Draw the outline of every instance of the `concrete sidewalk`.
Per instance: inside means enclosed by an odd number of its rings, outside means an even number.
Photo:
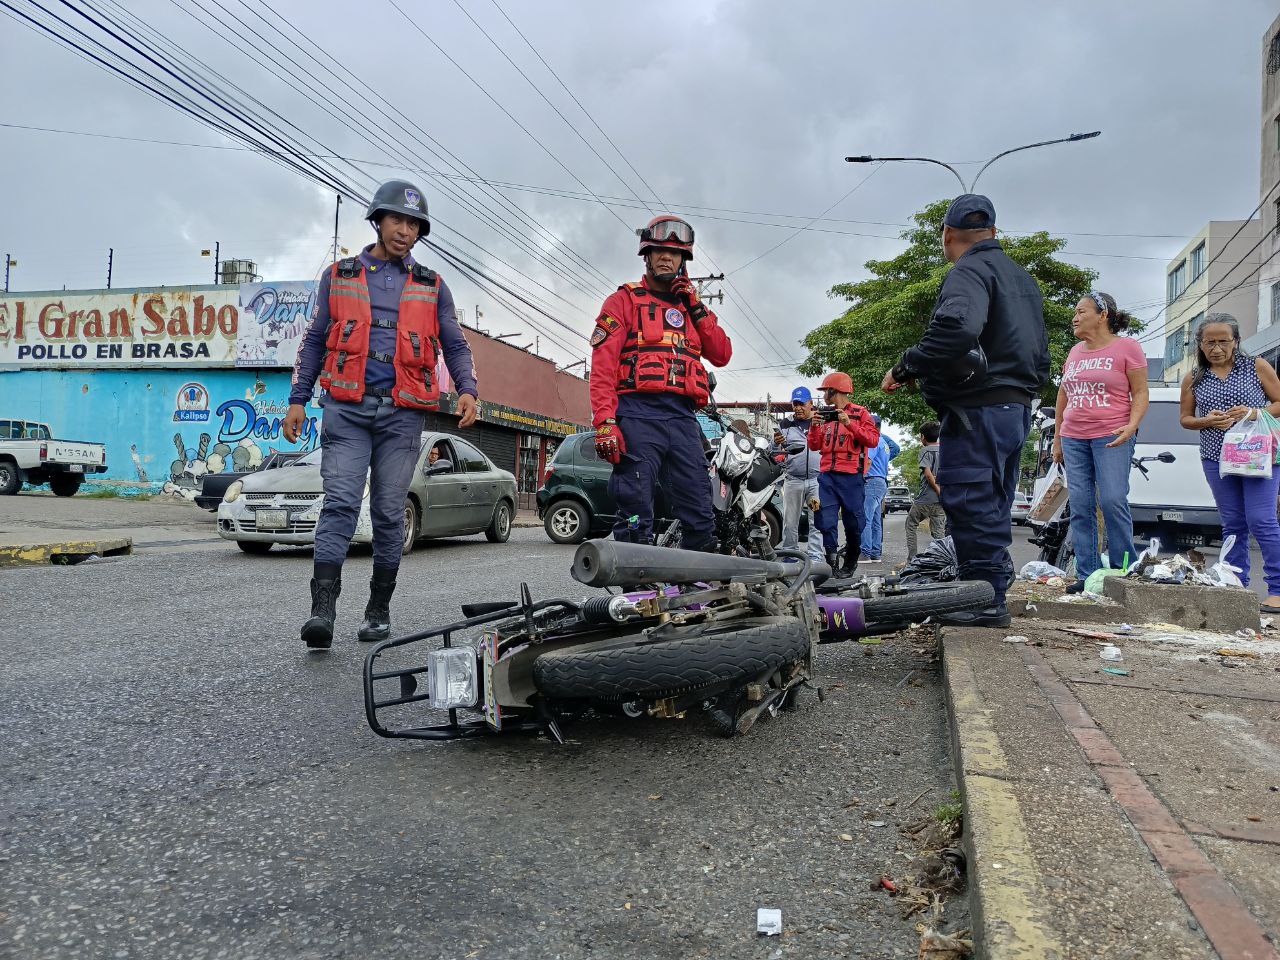
[[[943,646],[957,773],[964,799],[970,890],[979,955],[997,958],[1173,958],[1274,959],[1280,926],[1280,643],[1275,633],[1253,638],[1196,633],[1165,624],[1116,638],[1093,638],[1067,631],[1107,631],[1101,627],[1017,618],[1010,630],[944,630]],[[1125,660],[1114,664],[1098,658],[1103,643],[1120,645]]]

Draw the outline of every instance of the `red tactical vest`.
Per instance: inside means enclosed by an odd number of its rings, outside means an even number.
[[[821,471],[851,474],[866,474],[870,467],[869,449],[857,441],[837,422],[820,424],[821,448]],[[858,411],[865,417],[870,417],[869,413],[864,408],[849,403],[844,409],[850,412],[851,417]]]
[[[436,408],[440,396],[436,377],[439,331],[437,308],[440,281],[437,274],[417,264],[412,267],[400,298],[397,322],[376,321],[372,318],[369,293],[363,266],[356,257],[337,262],[331,267],[329,305],[331,323],[328,336],[325,362],[319,378],[321,386],[336,400],[359,403],[364,397],[366,368],[369,357],[394,364],[395,382],[392,394],[393,405],[419,409]],[[394,356],[369,352],[370,329],[375,326],[395,327],[397,336]]]
[[[626,284],[618,288],[627,295],[634,323],[629,327],[620,355],[617,377],[617,392],[664,392],[691,397],[697,407],[705,406],[710,396],[706,370],[701,361],[701,342],[696,327],[683,306],[672,305],[655,297],[645,288],[636,284]]]

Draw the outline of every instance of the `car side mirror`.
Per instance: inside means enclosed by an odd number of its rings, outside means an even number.
[[[1164,451],[1157,455],[1158,460],[1163,463],[1171,463],[1175,462],[1176,458],[1172,452]]]

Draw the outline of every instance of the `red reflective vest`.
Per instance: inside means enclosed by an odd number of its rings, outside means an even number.
[[[692,398],[698,408],[709,401],[709,388],[706,370],[701,361],[702,349],[701,338],[685,307],[671,304],[655,297],[641,285],[627,284],[619,288],[630,304],[629,314],[636,322],[629,326],[621,349],[616,377],[617,393],[640,392],[674,393]]]
[[[392,398],[394,405],[419,409],[436,408],[439,398],[439,387],[436,376],[439,335],[437,309],[440,281],[437,274],[417,264],[412,267],[400,298],[397,321],[391,323],[373,320],[363,265],[354,257],[331,266],[329,303],[330,323],[325,361],[319,379],[321,386],[337,401],[360,402],[366,393],[365,376],[369,357],[393,364],[395,376]],[[397,328],[395,355],[371,353],[369,349],[370,331],[374,325]]]
[[[848,425],[816,419],[811,426],[808,437],[808,445],[811,450],[821,451],[820,471],[851,474],[866,473],[870,465],[869,452],[879,444],[880,431],[870,413],[863,407],[850,403],[843,407],[851,419]]]

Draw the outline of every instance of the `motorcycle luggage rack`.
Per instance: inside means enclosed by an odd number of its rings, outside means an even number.
[[[428,671],[427,665],[376,672],[375,665],[385,652],[398,647],[439,637],[443,648],[452,648],[454,633],[517,616],[524,617],[526,635],[535,633],[533,616],[541,611],[558,609],[577,612],[581,608],[575,601],[556,599],[533,602],[527,584],[521,584],[519,601],[463,605],[463,612],[475,611],[475,615],[457,622],[380,642],[367,656],[363,669],[363,684],[366,718],[372,731],[381,737],[420,740],[451,740],[479,736],[495,732],[484,719],[459,718],[459,708],[448,708],[448,723],[395,729],[384,726],[378,718],[378,711],[404,705],[429,701],[429,694],[417,692],[417,676]],[[538,720],[503,721],[503,732],[545,732],[560,743],[565,742],[553,717],[545,712]],[[376,682],[399,680],[400,696],[379,701],[375,692]]]

